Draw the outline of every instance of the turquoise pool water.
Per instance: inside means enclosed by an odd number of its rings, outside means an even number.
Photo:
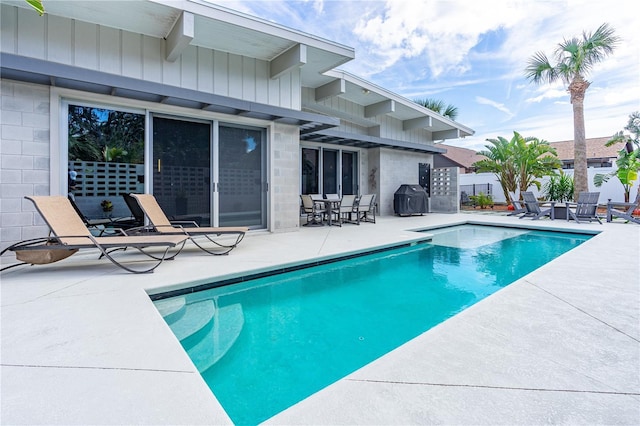
[[[466,225],[427,232],[434,234],[432,242],[382,252],[181,296],[155,301],[157,306],[217,398],[235,423],[253,425],[265,420],[390,351],[587,240],[591,236],[585,235]]]

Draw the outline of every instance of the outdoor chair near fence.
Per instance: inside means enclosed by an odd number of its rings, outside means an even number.
[[[634,211],[640,208],[640,193],[639,191],[634,202],[627,203],[623,202],[612,202],[609,198],[607,205],[607,222],[612,222],[616,218],[622,219],[626,221],[635,223],[640,224],[640,218],[633,216]]]
[[[600,193],[598,192],[580,192],[578,198],[577,202],[566,202],[565,204],[567,208],[567,221],[572,219],[576,221],[576,223],[581,223],[581,221],[587,221],[589,222],[596,221],[602,225],[601,219],[597,216],[598,201]]]
[[[512,216],[525,213],[527,212],[527,210],[523,202],[519,200],[519,199],[515,194],[514,192],[510,191],[508,193],[510,199],[509,200],[510,203],[513,207],[513,211],[508,214],[508,216]]]
[[[526,211],[519,218],[521,219],[527,217],[531,218],[532,220],[536,220],[546,216],[553,218],[553,207],[542,207],[533,193],[528,191],[522,192],[523,200],[525,207]]]

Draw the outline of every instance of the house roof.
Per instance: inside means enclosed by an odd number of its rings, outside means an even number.
[[[587,159],[608,158],[617,158],[618,154],[618,151],[622,149],[622,144],[617,144],[610,147],[606,147],[605,144],[611,137],[601,137],[597,138],[590,138],[586,139],[587,149]],[[551,146],[556,149],[559,160],[574,160],[574,140],[565,140],[567,141],[550,142]]]
[[[196,46],[268,61],[272,79],[294,68],[299,68],[301,86],[315,90],[316,99],[336,96],[364,106],[365,114],[359,121],[371,121],[371,126],[379,124],[368,119],[377,116],[386,115],[402,121],[403,130],[422,128],[431,132],[433,141],[459,138],[474,134],[473,130],[387,90],[348,73],[334,69],[355,57],[355,49],[201,0],[152,0],[127,2],[127,13],[123,13],[111,0],[89,1],[52,1],[46,3],[46,13],[145,35],[165,40],[165,56],[168,61],[175,61],[187,46]],[[311,137],[310,131],[322,131],[338,125],[339,111],[318,111],[308,108],[298,111],[213,95],[203,98],[192,91],[161,85],[149,85],[135,89],[135,80],[96,71],[88,72],[79,68],[3,53],[2,76],[14,79],[147,100],[205,109],[282,121],[301,126],[301,132]],[[354,134],[348,136],[315,135],[331,143],[348,143],[354,146],[380,146],[430,152],[439,152],[433,145],[413,144]],[[24,8],[30,8],[24,0],[3,0],[3,4]]]
[[[459,165],[459,167],[471,168],[472,164],[485,158],[484,156],[478,155],[476,151],[470,149],[459,147],[441,144],[440,147],[445,148],[446,152],[440,155],[447,158],[453,162]]]

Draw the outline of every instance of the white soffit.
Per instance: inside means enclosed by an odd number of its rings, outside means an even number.
[[[320,85],[326,85],[337,79],[344,81],[344,92],[334,95],[349,101],[365,107],[365,114],[380,114],[395,118],[403,122],[405,130],[421,127],[434,132],[434,140],[438,140],[440,135],[447,139],[470,136],[476,133],[472,129],[445,117],[395,93],[341,70],[330,70],[325,73]]]
[[[158,38],[166,38],[185,11],[194,15],[194,29],[193,38],[188,42],[192,46],[196,46],[267,61],[271,61],[297,44],[307,45],[307,62],[301,68],[301,77],[304,86],[316,85],[322,73],[352,60],[355,56],[354,49],[349,47],[282,26],[201,0],[128,0],[124,1],[110,0],[58,0],[44,2],[46,14],[59,16]],[[31,8],[24,0],[2,0],[2,3],[22,8]]]

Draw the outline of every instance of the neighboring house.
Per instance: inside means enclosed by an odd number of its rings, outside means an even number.
[[[224,226],[240,224],[273,232],[298,230],[300,192],[353,194],[376,193],[381,214],[392,214],[393,192],[403,183],[417,183],[420,167],[433,166],[434,155],[445,151],[432,141],[471,136],[474,131],[371,83],[336,69],[356,56],[352,48],[221,7],[196,1],[151,0],[126,2],[127,14],[109,2],[50,1],[46,5],[47,13],[40,18],[24,0],[2,0],[1,7],[0,81],[2,89],[1,122],[2,199],[0,241],[3,247],[17,240],[43,236],[48,230],[24,196],[74,193],[78,205],[93,215],[100,215],[100,202],[108,198],[115,206],[113,214],[127,213],[121,195],[128,192],[153,193],[171,216],[197,218],[201,223]]]
[[[618,156],[618,151],[623,148],[623,144],[617,144],[606,148],[605,143],[612,137],[601,137],[599,138],[592,138],[586,139],[587,149],[587,167],[594,168],[611,167],[615,165],[615,160]],[[550,145],[556,149],[558,157],[562,162],[562,169],[574,169],[574,143],[572,139],[567,141],[551,142]]]
[[[484,156],[478,155],[476,151],[470,149],[448,145],[440,144],[439,147],[446,149],[446,153],[439,154],[434,156],[434,167],[457,167],[460,174],[471,173],[475,173],[474,163],[485,158]]]

